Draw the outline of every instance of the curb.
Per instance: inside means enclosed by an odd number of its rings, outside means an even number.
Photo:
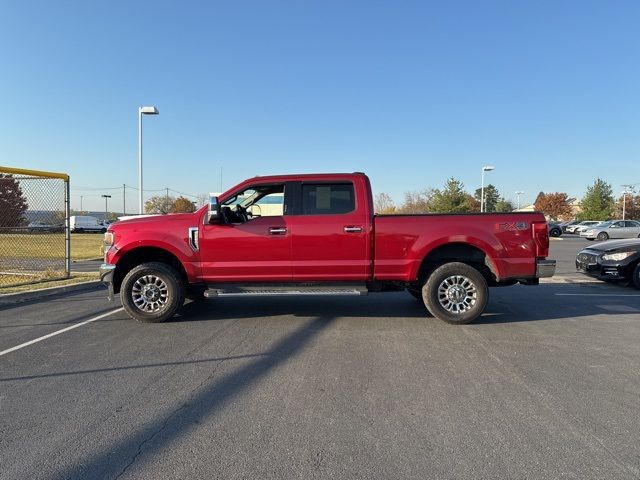
[[[66,293],[97,289],[102,283],[100,280],[94,280],[96,281],[91,281],[74,284],[55,287],[51,287],[38,290],[6,294],[0,294],[0,306],[9,305],[44,298],[55,295]]]

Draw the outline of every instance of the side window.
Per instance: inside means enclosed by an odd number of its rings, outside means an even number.
[[[281,216],[284,214],[284,184],[277,184],[273,185],[262,185],[249,188],[224,201],[222,205],[221,212],[226,223],[244,223],[258,217]]]
[[[640,224],[638,222],[630,221],[626,221],[625,224],[626,227],[636,227],[640,226]]]
[[[615,222],[613,225],[614,228],[623,228],[625,226],[624,223],[625,222]]]
[[[264,196],[254,203],[250,208],[253,212],[260,216],[282,216],[284,213],[284,192],[274,192],[276,193],[271,193]]]
[[[344,183],[340,184],[302,184],[302,215],[339,214],[349,213],[355,209],[355,197],[353,184],[349,183]]]

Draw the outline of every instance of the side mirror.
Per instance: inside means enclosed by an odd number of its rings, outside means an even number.
[[[218,197],[214,196],[210,197],[207,219],[208,224],[215,224],[220,223],[220,206],[218,202]]]

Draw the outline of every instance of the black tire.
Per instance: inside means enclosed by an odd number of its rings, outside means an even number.
[[[609,235],[605,232],[601,232],[597,234],[597,239],[601,241],[604,241],[609,239]]]
[[[130,317],[141,322],[154,323],[162,322],[172,317],[183,304],[185,296],[185,285],[179,274],[173,267],[161,262],[148,262],[137,266],[127,273],[122,283],[120,294],[123,307]]]
[[[424,302],[422,294],[422,290],[420,289],[406,288],[407,292],[416,299],[422,304],[424,305]]]
[[[640,261],[636,266],[634,270],[632,280],[632,284],[636,287],[634,288],[640,289]]]
[[[562,234],[562,230],[559,228],[552,228],[549,233],[550,236],[555,237],[560,237]]]
[[[472,322],[482,314],[488,301],[488,287],[485,279],[480,272],[471,266],[460,262],[450,262],[439,267],[431,273],[422,289],[423,300],[429,311],[436,317],[450,324],[467,324]],[[466,290],[464,299],[458,299],[458,303],[439,293],[440,288],[450,290],[454,294]],[[455,311],[461,304],[465,310]]]

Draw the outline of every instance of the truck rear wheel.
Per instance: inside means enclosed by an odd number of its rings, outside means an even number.
[[[488,289],[486,280],[479,271],[467,264],[458,262],[450,262],[439,267],[431,273],[422,289],[422,296],[425,304],[430,312],[436,317],[448,323],[455,324],[466,324],[470,323],[480,316],[484,310],[488,299]]]
[[[183,305],[185,296],[185,287],[181,278],[174,268],[164,263],[158,262],[148,262],[137,266],[127,273],[123,281],[120,292],[122,304],[126,312],[133,318],[141,322],[156,323],[162,322],[172,317],[178,309]]]

